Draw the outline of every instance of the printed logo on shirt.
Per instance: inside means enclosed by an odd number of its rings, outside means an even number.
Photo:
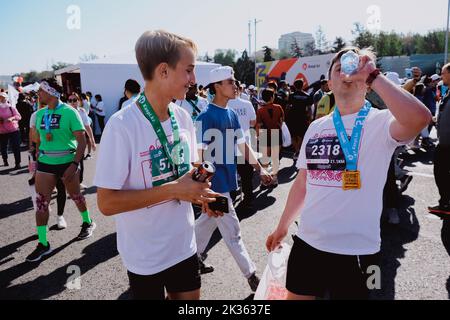
[[[51,118],[50,128],[51,130],[56,129],[60,129],[60,125],[62,116],[58,114],[53,114]],[[40,128],[42,130],[46,130],[45,123],[45,116],[43,116],[41,121]]]
[[[236,113],[238,116],[242,117],[246,117],[247,115],[247,110],[245,109],[233,109]]]

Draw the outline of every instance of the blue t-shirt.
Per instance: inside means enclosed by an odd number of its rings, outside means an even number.
[[[204,151],[204,160],[211,162],[216,166],[216,173],[211,181],[212,185],[212,190],[219,193],[227,193],[237,189],[236,145],[245,143],[245,139],[237,115],[233,110],[228,108],[224,109],[213,104],[210,104],[205,112],[199,115],[196,121],[197,135],[197,140]]]

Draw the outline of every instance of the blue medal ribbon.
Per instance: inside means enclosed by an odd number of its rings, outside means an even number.
[[[47,106],[44,117],[45,129],[48,134],[51,133],[51,123],[53,116],[53,115],[56,111],[62,107],[62,103],[60,100],[58,104],[51,114],[50,115],[49,110]]]
[[[337,104],[333,114],[333,118],[334,124],[341,146],[343,150],[346,162],[346,169],[349,171],[357,171],[358,156],[361,137],[363,127],[366,119],[372,107],[370,102],[366,101],[364,105],[358,114],[356,118],[355,123],[352,134],[351,140],[349,141],[341,115],[337,106]]]

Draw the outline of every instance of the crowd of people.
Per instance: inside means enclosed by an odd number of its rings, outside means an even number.
[[[367,267],[380,264],[380,223],[382,211],[386,212],[390,223],[399,224],[399,197],[412,179],[400,169],[398,158],[404,148],[433,147],[429,132],[436,123],[439,137],[435,163],[436,180],[441,198],[439,205],[429,211],[447,220],[450,213],[450,112],[448,88],[450,84],[450,65],[444,65],[441,75],[423,76],[419,68],[413,68],[413,78],[402,84],[397,74],[381,72],[376,66],[373,51],[347,47],[333,58],[328,75],[307,87],[301,78],[290,84],[285,81],[270,81],[261,89],[238,82],[231,67],[220,67],[211,71],[208,86],[197,86],[194,70],[197,48],[192,40],[163,31],[150,31],[143,34],[136,43],[136,58],[145,83],[142,89],[136,80],[127,80],[117,112],[105,124],[105,108],[101,95],[71,93],[65,100],[61,89],[54,79],[42,80],[37,96],[20,97],[17,110],[8,106],[6,93],[0,94],[0,131],[3,160],[7,166],[7,150],[3,142],[11,142],[17,166],[20,166],[20,136],[28,138],[31,155],[38,164],[31,184],[36,192],[36,218],[38,246],[26,259],[31,262],[39,261],[52,251],[47,235],[51,195],[56,186],[58,193],[58,225],[61,229],[68,226],[63,217],[66,191],[78,208],[83,223],[78,239],[83,240],[92,237],[96,224],[92,219],[80,186],[83,179],[83,162],[96,148],[92,119],[97,119],[102,136],[94,183],[97,188],[98,207],[105,216],[115,216],[118,250],[127,271],[132,295],[136,299],[178,299],[200,299],[201,274],[213,272],[214,268],[206,264],[206,248],[214,231],[218,228],[226,245],[252,290],[256,291],[259,284],[258,272],[242,237],[233,195],[240,187],[244,209],[254,205],[254,175],[258,172],[261,188],[277,188],[282,149],[289,145],[297,175],[280,221],[265,243],[268,251],[276,250],[287,236],[289,227],[299,218],[299,226],[288,263],[286,286],[290,300],[308,300],[326,297],[334,299],[366,299],[369,295]],[[360,62],[358,70],[351,74],[344,74],[341,59],[348,51],[358,55]],[[192,173],[206,161],[214,166],[216,172],[206,181],[195,181]],[[194,208],[201,208],[199,216],[195,220]]]

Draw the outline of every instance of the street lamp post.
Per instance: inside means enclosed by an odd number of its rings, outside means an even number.
[[[255,43],[254,51],[255,53],[255,86],[259,86],[257,84],[257,65],[257,24],[263,21],[261,20],[260,20],[255,19],[254,22],[255,31],[254,29],[255,35],[254,33]]]
[[[449,29],[450,11],[450,0],[448,2],[447,18],[446,33],[445,50],[445,52],[444,65],[448,63],[448,49],[449,33]]]
[[[249,20],[248,24],[249,32],[248,36],[249,38],[249,47],[248,56],[251,57],[251,22],[253,21]]]

